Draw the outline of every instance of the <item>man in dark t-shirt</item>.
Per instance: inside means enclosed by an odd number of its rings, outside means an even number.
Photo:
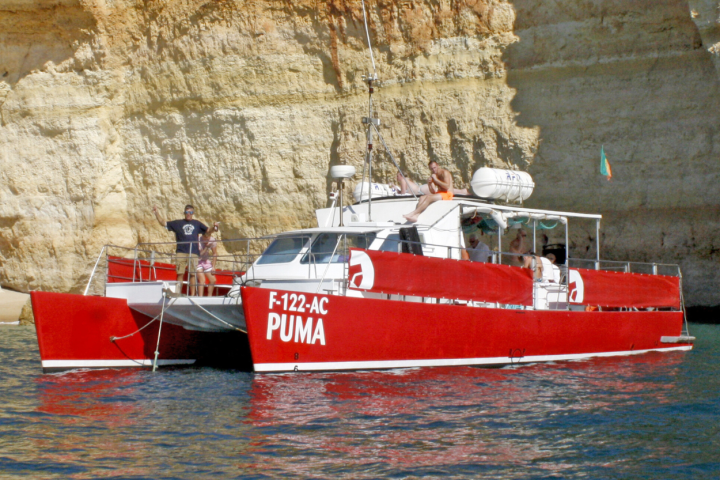
[[[160,225],[166,228],[174,233],[176,238],[176,268],[178,287],[177,291],[180,292],[183,278],[186,267],[188,268],[188,278],[190,285],[189,291],[191,296],[195,295],[196,280],[191,280],[196,273],[198,261],[198,256],[199,250],[198,239],[200,234],[204,234],[209,228],[199,221],[192,218],[194,214],[194,207],[191,205],[185,205],[185,219],[169,221],[165,221],[159,211],[157,206],[153,206],[153,211]]]

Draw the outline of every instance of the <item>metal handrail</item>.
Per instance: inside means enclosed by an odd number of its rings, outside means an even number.
[[[137,278],[137,269],[142,274],[143,268],[162,270],[171,270],[166,265],[156,265],[166,259],[171,263],[175,253],[161,251],[156,247],[177,246],[179,242],[142,242],[133,247],[126,247],[110,244],[103,247],[96,261],[84,292],[87,295],[99,268],[106,268],[115,260],[109,259],[113,250],[125,252],[130,259],[119,254],[120,258],[133,262],[133,278],[117,277],[106,271],[105,278],[123,279],[132,282],[148,281],[158,276],[150,273],[149,278]],[[260,256],[270,254],[252,253],[251,244],[264,243],[279,237],[289,238],[296,237],[305,238],[316,235],[305,231],[292,234],[277,234],[259,237],[221,240],[217,240],[218,244],[244,243],[242,253],[232,252],[215,256],[217,269],[243,273],[243,283],[250,280],[258,280],[255,269],[255,264]],[[318,265],[327,264],[319,280],[321,286],[327,276],[332,263],[345,264],[342,281],[347,282],[346,273],[348,249],[347,240],[343,241],[350,233],[338,231],[338,239],[331,255],[324,261],[319,261],[311,251],[312,242],[305,243],[295,256],[296,259],[302,255],[310,254],[307,276],[308,280],[318,280]],[[680,276],[679,266],[675,264],[640,262],[627,262],[604,260],[568,258],[565,265],[557,265],[564,274],[559,285],[567,286],[568,277],[567,272],[568,266],[585,262],[595,268],[604,270],[621,269],[625,271],[635,271],[643,267],[658,275],[659,270],[674,269],[674,275]],[[411,245],[416,244],[423,248],[438,248],[447,249],[447,257],[461,257],[450,252],[465,250],[464,247],[399,239],[394,241],[399,245],[406,244]],[[522,253],[491,251],[492,263],[500,263],[504,257],[523,257]],[[336,253],[341,251],[345,261],[332,262]],[[106,258],[104,267],[100,266],[104,252]],[[335,273],[330,276],[339,281],[340,277]],[[268,245],[260,245],[264,251]],[[384,242],[389,239],[375,239]],[[198,243],[192,241],[180,243]]]
[[[638,267],[647,267],[655,274],[660,269],[672,268],[679,272],[679,265],[675,264],[605,260],[570,258],[566,261],[571,265],[583,262],[593,266],[599,265],[603,270],[620,269],[631,272]],[[235,253],[229,253],[214,256],[219,260],[224,260],[230,263],[242,263],[248,267],[240,270],[249,271],[257,258],[262,255],[266,256],[274,254],[250,253],[241,254]],[[122,247],[115,245],[106,245],[102,249],[117,249],[145,254],[152,254],[161,256],[155,258],[155,262],[162,261],[164,256],[173,257],[175,253],[165,253],[150,249]],[[445,248],[452,251],[467,249],[464,247],[399,239],[394,241],[399,244],[418,245],[427,248]],[[498,257],[521,257],[525,255],[513,252],[491,250],[491,256],[497,260]],[[256,241],[266,241],[275,237],[266,236],[262,237],[219,241],[217,243],[241,241],[249,243]],[[317,264],[333,263],[334,254],[329,257],[327,261],[318,261],[312,253],[312,259],[309,263],[311,268]],[[153,245],[176,245],[176,242],[159,242],[157,243],[143,243],[138,245],[148,246]],[[297,255],[306,254],[311,247],[311,243],[299,251]],[[306,237],[307,233],[294,235],[300,237]],[[339,237],[344,237],[348,233],[340,233]],[[143,260],[139,254],[136,260]],[[284,237],[292,238],[293,236],[284,235]],[[238,257],[245,259],[238,262]],[[287,255],[281,253],[275,255]]]
[[[680,266],[677,264],[623,261],[603,260],[570,258],[568,262],[577,264],[580,263],[591,264],[593,269],[598,270],[621,271],[628,273],[641,273],[653,275],[661,275],[660,270],[667,270],[666,275],[675,276],[681,276]],[[639,272],[644,267],[646,271]]]
[[[148,248],[137,247],[129,247],[110,244],[103,246],[91,272],[83,294],[88,296],[99,271],[104,271],[105,285],[109,279],[132,282],[143,282],[150,281],[157,277],[157,272],[162,271],[166,272],[175,271],[174,261],[176,254]],[[217,271],[239,272],[238,268],[252,262],[255,258],[243,259],[236,253],[215,255]],[[132,269],[132,273],[128,272],[124,275],[109,275],[109,265],[115,263],[127,263],[128,267]],[[187,282],[183,281],[182,284],[197,285],[197,281],[190,278]],[[143,273],[143,269],[150,269],[150,273]],[[217,285],[217,288],[223,288],[228,286]],[[167,265],[158,265],[158,263],[167,263]],[[196,273],[191,271],[191,277]]]
[[[83,295],[86,296],[88,292],[94,275],[96,271],[106,247],[104,245],[99,254],[92,271],[86,287],[84,291]]]
[[[567,259],[567,263],[578,262],[584,262],[594,264],[598,263],[603,264],[613,264],[619,267],[624,266],[646,266],[654,268],[675,268],[679,270],[679,265],[675,264],[652,262],[639,262],[608,260],[585,259],[572,257]],[[253,242],[271,240],[281,236],[288,238],[299,237],[305,237],[309,233],[299,233],[292,235],[288,235],[280,233],[257,237],[253,237],[219,240],[215,240],[221,244],[241,242],[249,244]],[[154,252],[161,253],[154,250],[140,248],[146,246],[160,246],[164,245],[175,246],[179,244],[186,244],[197,243],[197,241],[189,241],[187,242],[146,242],[138,243],[135,247],[131,248],[114,245],[105,245],[109,248],[116,248],[128,250],[135,250],[139,252],[148,253]],[[397,240],[398,243],[417,244],[423,247],[436,247],[454,249],[466,249],[461,247],[438,244],[418,242],[407,240]],[[523,254],[494,250],[491,254],[505,256],[523,256]],[[340,233],[339,236],[344,236],[348,233]],[[249,256],[254,256],[248,252]]]

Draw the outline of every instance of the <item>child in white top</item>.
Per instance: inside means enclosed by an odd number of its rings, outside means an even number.
[[[208,290],[208,296],[212,296],[216,282],[216,278],[213,274],[215,267],[217,255],[217,241],[212,237],[213,233],[218,231],[219,222],[215,222],[213,227],[200,236],[199,259],[197,269],[197,273],[199,284],[198,290],[199,296],[203,296],[206,279],[209,281]]]

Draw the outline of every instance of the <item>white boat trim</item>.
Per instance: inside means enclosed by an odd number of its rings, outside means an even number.
[[[602,214],[595,214],[579,213],[560,211],[536,209],[522,207],[513,205],[495,204],[486,203],[486,205],[493,209],[494,209],[506,212],[515,212],[533,214],[550,215],[563,217],[591,219],[602,220]],[[474,207],[476,203],[485,203],[485,202],[470,201],[470,200],[463,198],[458,200],[459,203],[466,207]]]
[[[563,216],[571,218],[581,218],[602,220],[602,214],[592,214],[529,208],[523,207],[519,205],[496,203],[492,203],[485,199],[469,195],[467,196],[459,196],[450,201],[457,205],[461,205],[467,207],[483,206],[502,211],[510,211],[539,214]],[[415,203],[418,201],[407,195],[403,196],[392,196],[375,198],[374,201],[380,200],[384,203],[397,202],[408,202]],[[350,206],[357,207],[367,204],[367,200],[365,199]],[[327,210],[331,210],[331,207],[324,209],[318,209],[318,211]]]
[[[42,360],[42,368],[104,368],[127,367],[141,367],[145,366],[150,367],[154,364],[152,359],[139,359],[135,360],[129,359],[124,360]],[[158,359],[158,365],[191,365],[195,363],[197,359]]]
[[[256,372],[280,372],[295,371],[330,370],[351,370],[384,369],[437,366],[497,365],[525,363],[534,363],[556,361],[577,360],[595,357],[605,357],[635,355],[647,353],[653,351],[663,352],[676,351],[690,351],[693,346],[681,346],[679,347],[657,348],[653,349],[579,354],[553,355],[544,355],[517,357],[458,358],[454,359],[428,359],[406,360],[371,361],[331,362],[293,363],[269,363],[253,364]]]

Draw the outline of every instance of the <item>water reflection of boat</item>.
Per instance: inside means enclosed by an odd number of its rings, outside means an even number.
[[[587,397],[588,402],[577,402],[569,408],[597,408],[605,405],[603,398],[625,394],[632,395],[648,389],[660,395],[655,399],[663,403],[662,391],[671,391],[674,387],[672,380],[683,359],[679,354],[668,355],[654,354],[640,356],[598,358],[569,362],[527,365],[490,369],[463,366],[430,369],[416,368],[377,371],[316,373],[305,375],[281,374],[253,377],[250,392],[252,406],[248,419],[258,426],[268,425],[299,417],[309,421],[326,417],[329,412],[339,416],[349,413],[380,416],[402,414],[414,415],[431,411],[431,407],[446,406],[451,407],[475,405],[486,411],[492,410],[502,415],[509,414],[509,410],[522,409],[522,405],[544,404],[548,410],[555,407],[545,401],[558,394],[578,400]],[[525,388],[535,383],[542,383],[543,388]]]
[[[308,471],[334,461],[352,467],[381,463],[387,468],[458,465],[474,462],[512,464],[538,461],[557,452],[557,427],[569,418],[586,418],[628,408],[631,402],[646,402],[651,395],[653,403],[671,403],[683,355],[658,353],[640,356],[597,358],[580,361],[489,369],[462,367],[356,372],[339,372],[254,376],[250,392],[250,410],[246,419],[257,431],[253,436],[257,445],[303,445],[312,450],[325,452],[322,459],[294,450],[295,458],[302,457]],[[586,437],[563,437],[563,448],[579,449]],[[265,459],[267,468],[285,469],[283,456]],[[547,436],[547,428],[553,428],[554,435]]]
[[[137,381],[137,373],[131,370],[121,371],[103,369],[97,370],[76,371],[70,374],[53,376],[43,376],[36,380],[38,391],[37,396],[39,403],[37,411],[53,415],[57,415],[60,420],[65,419],[71,422],[76,422],[78,417],[100,420],[109,426],[132,425],[136,420],[136,414],[139,408],[137,404],[126,402],[117,402],[118,392],[123,390],[123,396],[132,392],[132,387]]]
[[[159,377],[128,370],[79,371],[37,377],[29,402],[36,406],[22,411],[24,419],[21,460],[40,459],[47,465],[101,466],[114,476],[152,477],[167,467],[167,459],[180,455],[191,464],[206,466],[208,455],[217,460],[216,469],[238,475],[329,477],[340,470],[353,477],[384,478],[403,469],[421,477],[422,468],[450,468],[458,475],[464,465],[534,465],[547,460],[550,470],[572,468],[574,460],[586,467],[594,461],[607,462],[607,456],[596,459],[579,454],[591,441],[611,445],[622,441],[612,436],[633,423],[631,417],[688,399],[681,370],[688,357],[680,353],[656,354],[488,369],[469,367],[450,367],[380,371],[253,375],[205,370]],[[646,441],[644,445],[660,457],[668,443]],[[187,463],[174,463],[177,477],[187,473]],[[564,451],[575,452],[574,458],[557,459]],[[197,395],[199,385],[208,386],[205,395]],[[674,419],[671,408],[667,407],[666,418]],[[656,422],[651,414],[642,421]]]

